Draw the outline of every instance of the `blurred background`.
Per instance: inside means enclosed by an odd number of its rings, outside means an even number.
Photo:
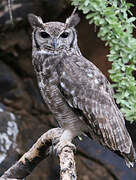
[[[4,0],[0,0],[0,177],[5,170],[15,163],[33,144],[40,136],[49,129],[57,126],[57,125],[46,105],[44,103],[39,92],[33,67],[31,61],[32,60],[31,53],[31,34],[32,30],[27,20],[28,13],[34,13],[37,15],[42,17],[44,22],[51,21],[60,21],[65,22],[65,20],[72,12],[73,8],[68,0],[12,0],[12,9],[14,24],[11,23],[8,8],[8,2]],[[77,152],[75,156],[76,160],[77,172],[79,180],[136,180],[136,168],[127,168],[124,160],[114,153],[99,145],[86,137],[83,137],[81,142],[78,138],[74,140],[77,146]],[[95,64],[108,77],[108,69],[110,69],[111,65],[108,61],[106,56],[108,53],[108,47],[105,47],[105,43],[99,40],[97,37],[98,28],[93,25],[89,25],[82,12],[79,12],[79,16],[81,17],[81,21],[77,28],[79,44],[82,54]],[[34,170],[31,175],[26,178],[28,180],[59,180],[59,163],[57,157],[52,156],[41,162]],[[135,148],[136,146],[136,123],[131,124],[126,122],[127,127],[130,133],[134,143]],[[136,15],[134,8],[130,10]]]

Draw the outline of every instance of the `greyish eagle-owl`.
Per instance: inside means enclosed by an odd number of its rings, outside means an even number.
[[[133,166],[136,159],[135,151],[132,142],[131,138],[125,126],[124,118],[117,106],[113,97],[114,94],[109,82],[99,69],[92,63],[82,56],[77,43],[77,34],[74,27],[79,23],[79,18],[77,14],[73,14],[67,19],[65,23],[57,22],[51,22],[43,23],[41,18],[33,14],[29,14],[28,19],[33,29],[32,38],[32,60],[36,73],[39,86],[43,99],[58,122],[60,126],[64,131],[60,139],[60,143],[65,144],[64,142],[71,142],[73,138],[82,134],[85,133],[90,137],[113,151],[118,151],[124,158],[128,166]]]

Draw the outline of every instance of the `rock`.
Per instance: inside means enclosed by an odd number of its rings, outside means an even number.
[[[12,68],[10,68],[1,61],[0,62],[0,88],[1,86],[0,91],[0,96],[2,97],[7,95],[7,91],[8,92],[16,88],[17,88],[17,84],[16,82],[17,80],[15,76],[14,75],[13,71],[10,69]]]
[[[34,0],[36,1],[30,0],[24,0],[20,1],[11,1],[11,9],[13,17],[13,20],[16,24],[18,21],[22,21],[28,14],[29,13],[37,13],[35,14],[42,16],[43,14],[46,18],[47,16],[46,21],[50,19],[50,18],[55,19],[56,19],[70,3],[69,1],[65,0],[40,0],[42,1]],[[0,9],[2,9],[1,13],[0,14],[0,24],[11,24],[11,21],[9,13],[8,5],[6,1],[5,0],[1,0]]]
[[[1,61],[0,62],[0,95],[0,100],[6,104],[6,105],[11,104],[9,105],[13,104],[13,107],[18,109],[22,108],[22,105],[25,104],[26,104],[26,110],[31,105],[30,103],[32,103],[31,100],[25,91],[23,86],[21,82],[21,80],[17,75],[9,66],[5,64]],[[29,104],[27,106],[27,102],[29,101]]]
[[[17,159],[17,138],[19,131],[16,118],[14,114],[10,112],[3,110],[6,108],[2,108],[6,106],[3,106],[1,103],[0,110],[0,175],[2,175],[2,174],[7,167],[10,167]],[[12,151],[12,155],[11,157],[11,153]]]

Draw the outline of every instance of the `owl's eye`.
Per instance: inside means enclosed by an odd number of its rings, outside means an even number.
[[[63,38],[67,38],[69,35],[69,33],[67,32],[63,32],[60,36]]]
[[[40,36],[43,38],[47,38],[51,36],[47,33],[45,32],[40,32]]]

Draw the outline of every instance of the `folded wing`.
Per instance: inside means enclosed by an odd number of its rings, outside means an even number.
[[[127,131],[122,113],[119,110],[114,101],[113,96],[113,91],[108,81],[105,76],[101,73],[97,67],[83,57],[76,56],[72,56],[71,62],[67,57],[59,66],[60,90],[65,97],[66,101],[73,110],[75,109],[80,111],[80,115],[82,114],[83,118],[85,121],[93,138],[100,142],[101,144],[105,145],[111,149],[119,151],[122,153],[129,154],[131,150],[132,146],[132,142],[130,137]]]

